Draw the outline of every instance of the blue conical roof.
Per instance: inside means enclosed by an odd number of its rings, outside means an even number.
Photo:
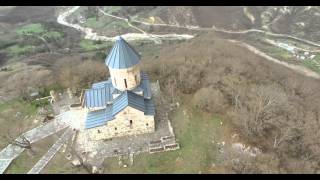
[[[116,41],[111,51],[107,57],[105,61],[106,65],[110,68],[115,69],[120,69],[129,68],[135,65],[140,61],[140,57],[136,51],[122,38],[119,36]]]

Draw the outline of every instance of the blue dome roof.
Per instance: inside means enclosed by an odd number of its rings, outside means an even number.
[[[122,69],[129,68],[135,65],[140,62],[140,57],[136,51],[122,38],[119,36],[116,41],[111,51],[107,57],[105,61],[106,64],[109,68],[114,69]]]

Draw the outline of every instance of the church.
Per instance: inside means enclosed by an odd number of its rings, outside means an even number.
[[[85,112],[85,116],[83,124],[84,131],[87,131],[91,140],[102,140],[111,139],[114,137],[128,136],[155,132],[155,124],[154,120],[155,112],[155,108],[150,87],[150,83],[148,75],[140,71],[139,63],[140,61],[140,55],[120,36],[116,39],[115,43],[105,61],[106,66],[109,68],[110,76],[106,81],[104,81],[92,84],[91,88],[84,90],[80,100],[81,106]]]

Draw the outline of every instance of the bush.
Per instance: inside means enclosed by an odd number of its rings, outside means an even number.
[[[38,108],[39,107],[44,107],[50,104],[49,100],[47,99],[43,99],[41,100],[35,100],[30,103]]]
[[[215,113],[219,113],[223,112],[227,104],[226,100],[224,96],[219,89],[215,89],[211,87],[204,87],[200,89],[194,94],[192,101],[194,105],[202,110],[209,112]]]
[[[56,92],[60,92],[64,89],[63,88],[60,84],[56,83],[46,86],[43,87],[39,89],[39,96],[41,97],[45,97],[50,96],[50,91],[53,90]]]

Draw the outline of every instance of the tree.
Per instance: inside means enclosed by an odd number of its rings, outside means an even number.
[[[274,85],[270,85],[266,86],[261,85],[259,86],[253,86],[246,90],[240,90],[239,92],[235,93],[233,98],[235,106],[235,112],[238,120],[236,121],[240,127],[243,127],[245,132],[247,136],[263,136],[266,130],[274,125],[278,126],[277,121],[283,117],[281,113],[283,112],[286,107],[288,101],[285,92],[278,86]],[[246,99],[246,101],[243,100]]]
[[[71,88],[72,92],[79,92],[84,88],[88,88],[92,83],[103,80],[107,77],[107,69],[104,64],[103,62],[91,60],[87,60],[83,61],[77,58],[65,58],[56,63],[54,68],[58,77],[58,81],[63,87],[67,88]]]

